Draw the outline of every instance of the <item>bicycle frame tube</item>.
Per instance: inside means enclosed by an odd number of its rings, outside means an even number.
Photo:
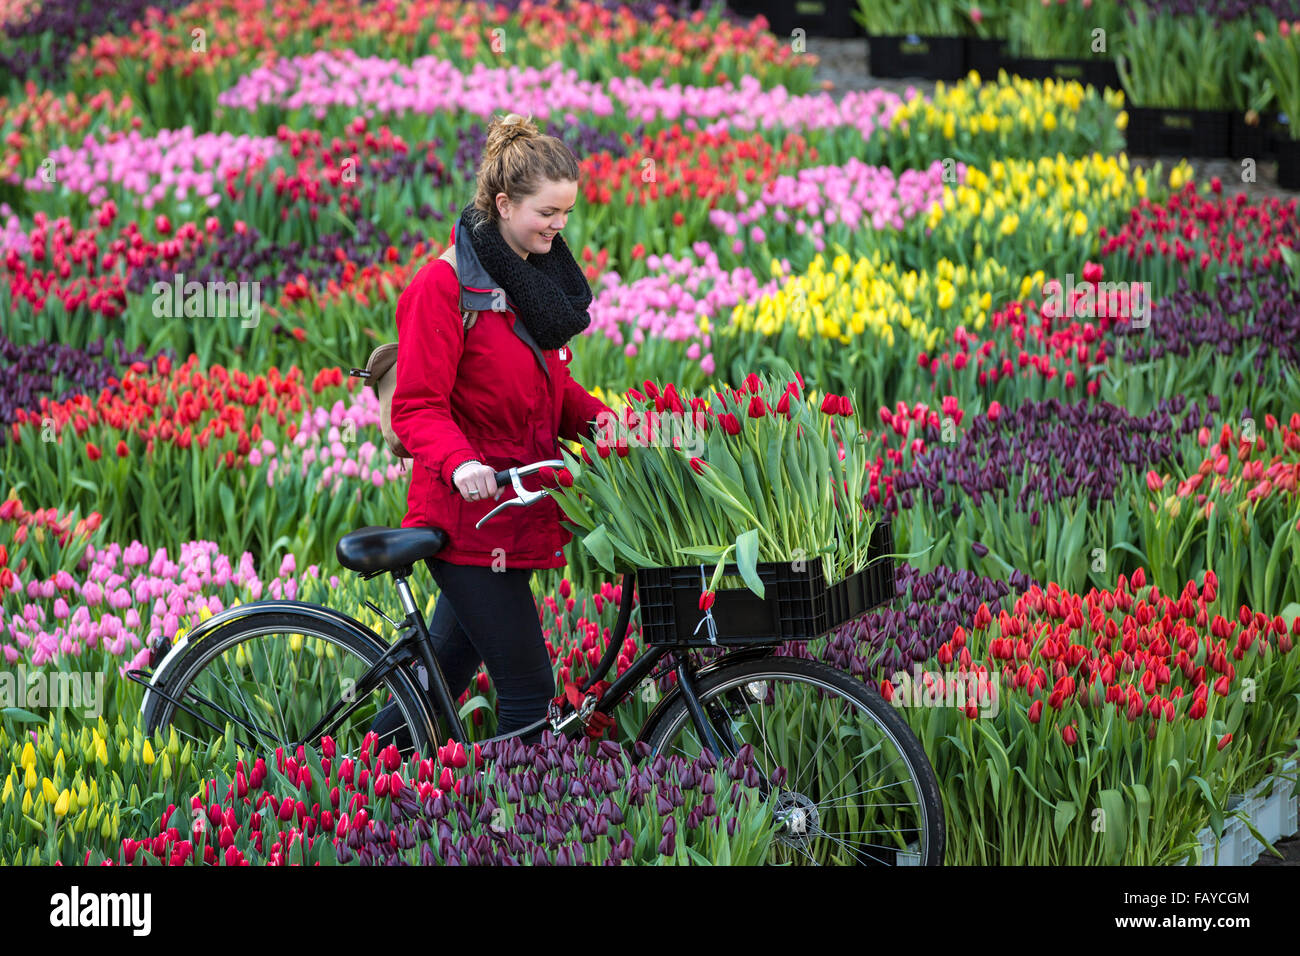
[[[458,713],[458,709],[434,653],[431,638],[423,615],[416,606],[408,580],[404,576],[396,578],[396,585],[406,618],[403,624],[414,628],[416,649],[426,669],[429,681],[428,691],[447,725],[447,729],[452,739],[463,744],[467,742],[467,734]]]

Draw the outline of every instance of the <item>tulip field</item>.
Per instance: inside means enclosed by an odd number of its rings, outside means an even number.
[[[1189,864],[1201,861],[1201,830],[1223,831],[1234,797],[1282,771],[1300,732],[1300,207],[1195,173],[1181,158],[1139,162],[1127,154],[1124,92],[1005,75],[832,96],[814,80],[815,59],[756,20],[659,3],[420,0],[161,0],[107,4],[0,0],[0,865],[755,864],[769,860],[773,824],[758,791],[763,755],[650,757],[635,735],[669,678],[626,702],[601,736],[492,743],[497,694],[482,670],[460,701],[473,740],[403,760],[394,748],[345,756],[330,738],[265,754],[143,729],[141,685],[124,676],[222,609],[271,597],[323,603],[393,639],[366,600],[399,615],[387,576],[365,581],[337,564],[335,542],[357,527],[401,524],[410,472],[383,444],[376,395],[348,372],[395,335],[397,295],[446,246],[457,211],[470,199],[491,118],[517,111],[571,147],[583,176],[564,237],[592,285],[591,326],[571,343],[573,377],[634,425],[654,412],[692,415],[701,442],[564,442],[566,470],[545,475],[573,533],[565,567],[532,576],[558,688],[589,675],[612,638],[626,569],[704,560],[722,587],[721,560],[823,559],[828,581],[862,567],[868,537],[845,512],[846,501],[893,525],[895,600],[780,654],[821,660],[875,687],[917,732],[942,788],[949,864]],[[943,703],[952,675],[977,677],[994,702]],[[617,672],[645,647],[635,612]],[[432,611],[437,589],[421,565],[412,583]],[[283,650],[298,663],[326,651],[310,641]]]

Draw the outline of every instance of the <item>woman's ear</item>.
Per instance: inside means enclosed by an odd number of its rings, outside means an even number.
[[[512,205],[506,193],[504,192],[498,192],[495,197],[495,201],[501,220],[508,220],[511,210]]]

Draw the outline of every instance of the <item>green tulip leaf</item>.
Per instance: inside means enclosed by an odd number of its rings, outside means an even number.
[[[605,527],[602,523],[582,538],[583,545],[601,566],[611,573],[615,573],[614,558],[614,550]]]
[[[765,587],[757,572],[758,544],[758,528],[752,528],[738,536],[735,541],[736,549],[736,562],[741,575],[747,585],[760,598],[765,598]]]
[[[1058,840],[1063,838],[1065,830],[1074,819],[1077,814],[1076,805],[1071,801],[1061,801],[1057,802],[1054,820],[1054,830]]]
[[[712,561],[715,561],[730,550],[731,546],[715,545],[708,546],[678,547],[675,552],[692,557],[698,557]]]
[[[1103,815],[1102,821],[1105,847],[1105,857],[1108,863],[1119,863],[1122,859],[1128,841],[1129,817],[1121,792],[1114,789],[1100,790],[1099,800]]]
[[[5,707],[0,713],[3,718],[13,720],[20,723],[38,722],[43,722],[44,718],[38,715],[24,709],[16,707]]]

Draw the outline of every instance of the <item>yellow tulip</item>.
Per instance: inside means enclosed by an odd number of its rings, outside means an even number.
[[[29,739],[25,744],[22,750],[20,760],[20,765],[25,768],[29,768],[35,765],[35,751]]]
[[[67,814],[69,810],[70,800],[70,794],[66,789],[59,794],[54,806],[54,811],[57,817],[61,818]]]
[[[56,798],[58,792],[53,783],[47,776],[42,782],[42,793],[47,802],[53,802]]]
[[[144,742],[142,752],[142,760],[145,765],[152,765],[155,761],[155,756],[150,741],[146,739]]]
[[[12,772],[6,779],[3,791],[0,791],[0,804],[7,803],[14,792],[13,780],[13,776]]]

